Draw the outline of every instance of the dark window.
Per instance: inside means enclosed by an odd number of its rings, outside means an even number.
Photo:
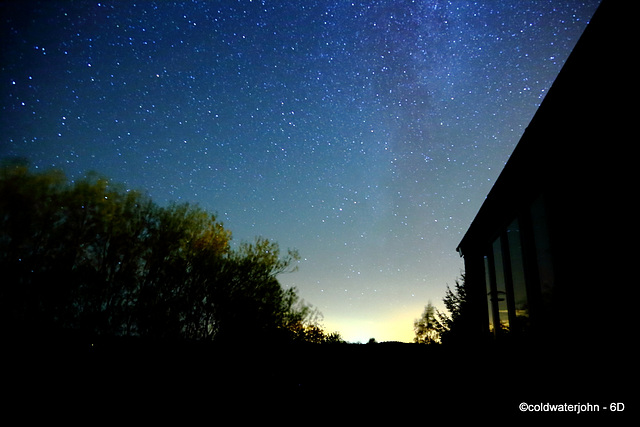
[[[497,316],[499,320],[499,327],[500,331],[509,331],[509,313],[506,296],[507,296],[506,279],[504,267],[504,260],[502,250],[502,242],[500,237],[493,242],[492,249],[494,262],[495,278],[495,291],[492,299],[494,303],[493,311],[497,310]]]
[[[493,316],[494,318],[493,311],[493,306],[491,300],[493,294],[491,288],[492,287],[491,283],[492,283],[490,271],[490,264],[488,256],[484,256],[484,260],[485,280],[487,296],[488,310],[489,331],[492,335],[495,333],[494,323]]]
[[[520,227],[520,222],[516,219],[508,226],[500,236],[493,241],[488,255],[484,257],[485,275],[485,280],[488,298],[489,320],[489,330],[495,334],[506,333],[522,333],[528,329],[530,322],[529,305],[522,244],[522,239]]]
[[[507,237],[509,258],[511,278],[511,282],[513,303],[509,305],[512,307],[511,320],[512,329],[522,332],[528,328],[529,322],[529,310],[525,277],[521,235],[519,222],[516,218],[509,226],[507,230]]]
[[[546,214],[543,197],[539,197],[531,206],[531,217],[536,260],[540,285],[540,291],[542,296],[543,304],[547,305],[552,294],[554,282],[554,275],[546,216]]]

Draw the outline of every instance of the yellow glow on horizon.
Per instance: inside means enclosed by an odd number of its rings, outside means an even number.
[[[414,320],[420,317],[424,307],[412,308],[396,312],[387,313],[375,319],[363,318],[354,316],[336,317],[329,319],[325,318],[324,325],[325,332],[339,332],[342,338],[346,341],[352,343],[367,343],[370,338],[374,338],[377,342],[392,341],[396,341],[409,343],[413,342],[414,336],[413,324]]]

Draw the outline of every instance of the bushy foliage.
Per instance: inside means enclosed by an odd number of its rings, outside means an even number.
[[[436,318],[436,308],[429,302],[425,308],[420,318],[414,321],[414,334],[415,332],[414,342],[421,344],[434,344],[439,343],[440,339],[439,334],[439,324]]]
[[[3,275],[0,286],[1,326],[5,333],[20,336],[49,336],[70,331],[89,336],[136,336],[160,339],[178,339],[226,341],[302,340],[323,341],[323,333],[313,318],[316,313],[298,297],[296,289],[283,289],[276,276],[293,269],[299,256],[294,250],[281,257],[278,244],[258,237],[253,243],[241,243],[235,250],[230,246],[231,234],[215,216],[189,204],[176,204],[160,207],[140,192],[126,190],[106,179],[93,175],[70,184],[59,170],[33,174],[26,165],[13,163],[0,169],[0,270]]]

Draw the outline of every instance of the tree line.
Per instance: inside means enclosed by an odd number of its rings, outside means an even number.
[[[126,190],[123,186],[93,174],[71,183],[59,169],[35,173],[23,162],[9,162],[0,168],[0,270],[2,274],[0,289],[0,324],[5,336],[39,338],[71,335],[85,337],[141,337],[163,340],[206,340],[216,342],[324,342],[341,341],[339,333],[326,334],[319,323],[320,313],[300,298],[296,289],[281,286],[276,276],[295,270],[299,255],[294,249],[282,254],[277,243],[261,238],[231,246],[231,234],[215,216],[196,206],[184,203],[160,206],[139,191]]]
[[[458,344],[475,341],[475,323],[471,316],[470,304],[467,294],[465,278],[463,273],[458,281],[456,280],[453,289],[448,285],[443,302],[447,312],[441,312],[429,301],[420,317],[414,321],[414,342],[422,344]]]

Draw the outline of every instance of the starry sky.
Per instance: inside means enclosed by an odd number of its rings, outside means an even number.
[[[238,243],[262,236],[301,253],[298,272],[279,276],[284,287],[295,286],[304,300],[322,312],[326,331],[339,331],[348,342],[413,341],[413,323],[429,301],[441,309],[445,292],[463,272],[463,261],[454,251],[600,1],[538,0],[534,1],[342,0],[277,1],[269,0],[174,1],[46,1],[1,2],[0,157],[26,156],[35,170],[62,168],[72,180],[92,170],[147,194],[161,206],[173,201],[194,203],[217,215]]]

